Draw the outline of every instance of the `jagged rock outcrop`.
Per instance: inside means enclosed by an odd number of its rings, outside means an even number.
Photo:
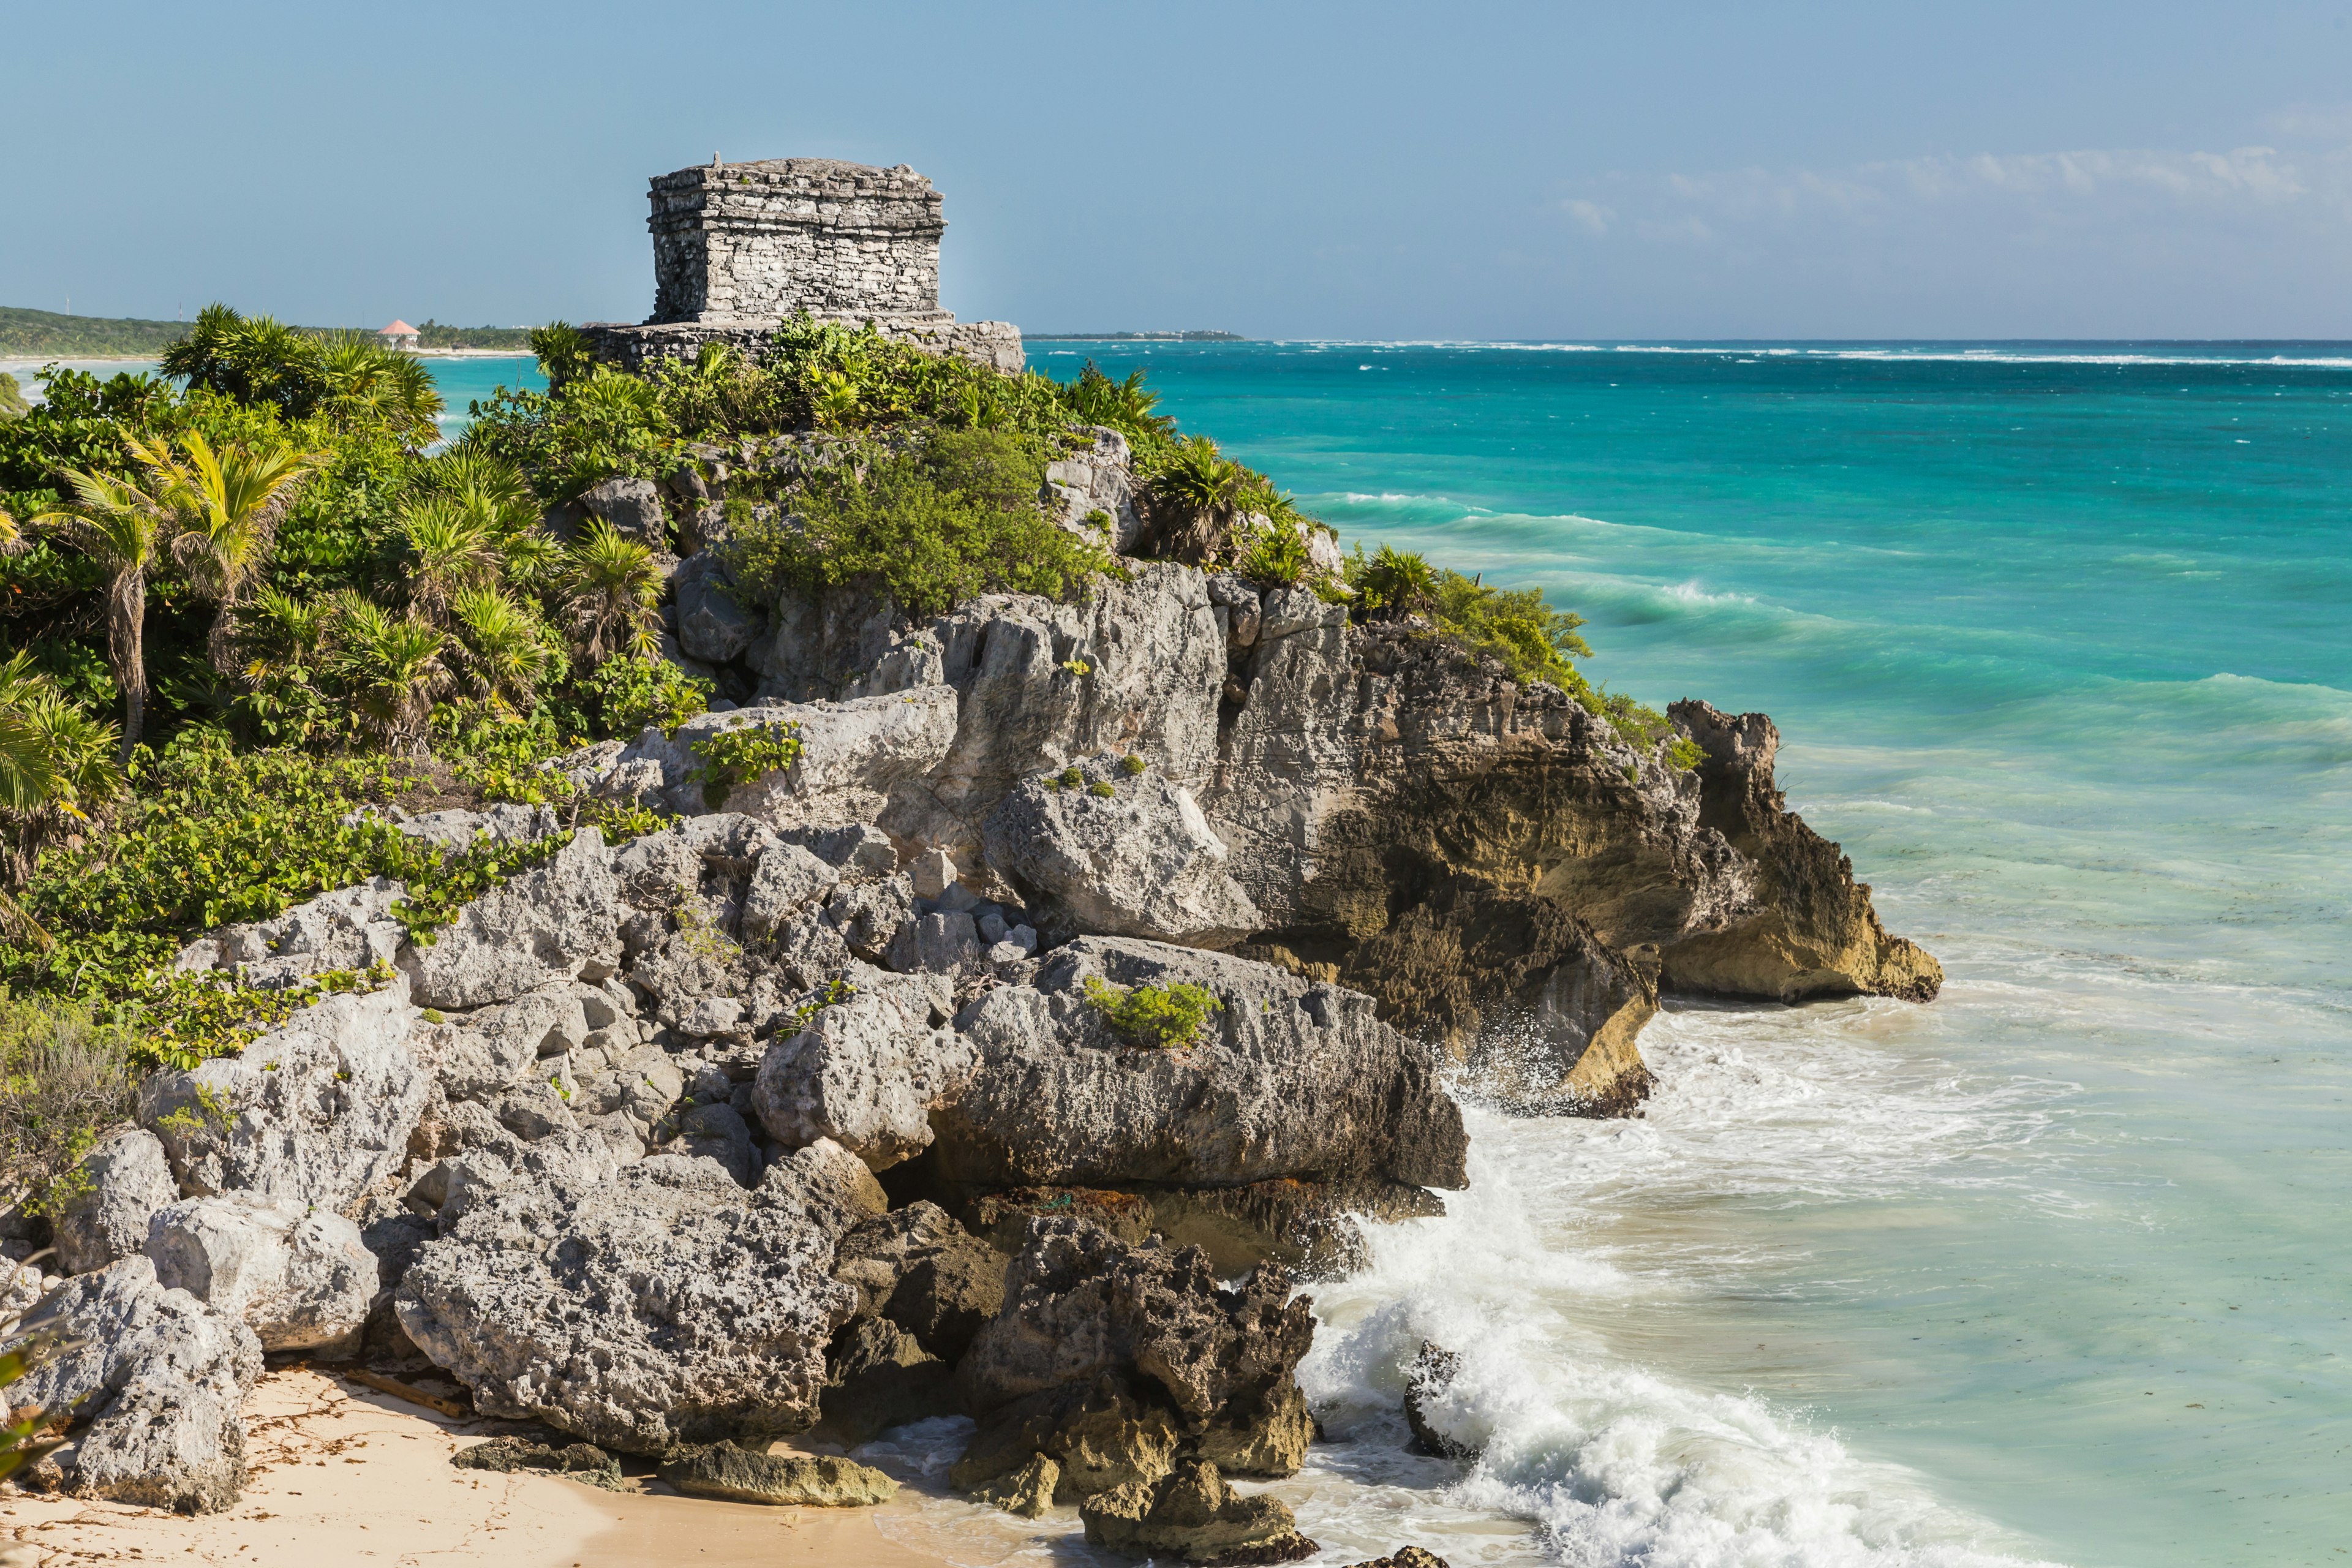
[[[61,1196],[53,1205],[51,1228],[59,1268],[68,1274],[87,1273],[142,1251],[153,1212],[178,1200],[179,1192],[162,1143],[153,1133],[141,1128],[123,1128],[111,1132],[82,1157],[73,1173],[58,1185]]]
[[[488,1414],[540,1420],[611,1449],[659,1455],[685,1443],[772,1437],[814,1425],[825,1379],[824,1347],[856,1300],[828,1271],[835,1241],[857,1216],[814,1156],[775,1164],[750,1193],[713,1162],[657,1155],[603,1181],[514,1181],[464,1214],[420,1254],[400,1286],[395,1310],[409,1339],[472,1389],[477,1407]]]
[[[1189,790],[1151,771],[1138,757],[1132,769],[1118,758],[1100,755],[1057,773],[1031,777],[1008,794],[982,827],[988,868],[1044,917],[1043,934],[1054,941],[1081,933],[1143,937],[1192,946],[1224,947],[1260,926],[1259,913],[1229,872],[1227,848],[1212,830]]]
[[[1291,1298],[1287,1278],[1278,1268],[1260,1268],[1231,1289],[1221,1285],[1201,1250],[1126,1243],[1083,1219],[1033,1220],[1023,1249],[1008,1272],[1003,1307],[977,1334],[957,1371],[958,1384],[981,1426],[950,1479],[967,1490],[998,1483],[1041,1454],[1056,1462],[1061,1500],[1157,1479],[1182,1458],[1208,1455],[1254,1474],[1290,1475],[1302,1461],[1313,1426],[1293,1376],[1314,1335],[1310,1301]]]
[[[1874,911],[1867,885],[1854,881],[1852,862],[1788,810],[1772,777],[1780,734],[1764,714],[1725,715],[1703,701],[1684,700],[1668,710],[1675,721],[1706,753],[1699,766],[1701,828],[1722,835],[1735,851],[1758,867],[1756,909],[1722,929],[1691,933],[1664,949],[1665,982],[1680,988],[1739,995],[1776,995],[1782,1001],[1860,993],[1928,1001],[1937,994],[1944,977],[1939,963],[1914,943],[1886,932]]]
[[[693,817],[717,809],[748,816],[772,827],[827,826],[879,820],[902,792],[924,778],[944,759],[955,731],[958,702],[952,690],[931,685],[846,701],[763,704],[695,716],[669,734],[651,728],[616,755],[610,773],[595,786],[605,793],[625,793],[674,814]],[[707,763],[693,748],[713,734],[745,728],[781,730],[790,725],[802,742],[793,766],[740,781],[712,799]]]
[[[584,827],[549,860],[467,904],[429,946],[403,948],[399,961],[410,977],[412,994],[421,1007],[467,1009],[504,1002],[551,983],[573,979],[601,980],[614,972],[620,958],[616,924],[616,894],[606,849],[596,828]]]
[[[1064,453],[1045,468],[1044,501],[1049,517],[1061,527],[1087,538],[1117,553],[1124,554],[1139,544],[1146,524],[1138,505],[1139,487],[1132,472],[1131,454],[1125,435],[1108,427],[1093,426],[1076,433],[1090,438],[1090,445]]]
[[[844,973],[855,994],[817,1012],[806,1026],[769,1045],[760,1065],[753,1095],[760,1120],[771,1136],[789,1150],[828,1137],[880,1171],[919,1152],[932,1142],[930,1112],[952,1093],[971,1069],[972,1047],[956,1030],[933,1026],[933,1014],[943,1016],[947,994],[915,977],[900,977],[853,963]]]
[[[979,1055],[968,1082],[933,1117],[938,1173],[950,1181],[998,1188],[1036,1184],[1233,1186],[1280,1177],[1377,1176],[1417,1186],[1463,1186],[1466,1141],[1458,1110],[1440,1087],[1434,1051],[1377,1022],[1370,997],[1337,986],[1302,981],[1264,963],[1129,939],[1086,937],[1051,954],[1032,984],[1002,986],[978,998],[956,1021]],[[1200,984],[1221,1000],[1197,1044],[1172,1048],[1134,1047],[1121,1041],[1084,991],[1088,975],[1118,986]]]
[[[339,1215],[314,1210],[298,1200],[232,1194],[183,1201],[156,1211],[143,1249],[162,1287],[181,1289],[247,1324],[266,1351],[316,1350],[333,1357],[354,1350],[377,1292],[378,1268],[356,1225]]]
[[[192,1513],[222,1511],[236,1502],[246,1474],[241,1404],[262,1373],[262,1345],[244,1323],[182,1291],[159,1285],[151,1259],[136,1255],[71,1280],[46,1300],[39,1323],[68,1340],[61,1357],[30,1371],[8,1390],[14,1405],[75,1414],[71,1443],[55,1456],[76,1489],[110,1500]]]
[[[141,1086],[139,1118],[159,1138],[183,1191],[196,1196],[235,1191],[287,1198],[338,1213],[402,1165],[432,1087],[404,1041],[419,1014],[397,983],[373,993],[328,996],[295,1014],[284,1026],[255,1039],[238,1055],[206,1061],[192,1071],[158,1073]]]

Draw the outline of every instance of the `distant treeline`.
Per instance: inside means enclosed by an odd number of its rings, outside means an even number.
[[[1241,334],[1219,331],[1142,331],[1048,332],[1031,331],[1024,334],[1025,341],[1170,341],[1191,342],[1246,342],[1250,340]]]
[[[166,348],[188,335],[189,322],[89,317],[19,308],[0,307],[0,358],[159,357]],[[461,348],[529,350],[530,327],[455,327],[426,320],[419,328],[420,347],[430,349]],[[297,328],[305,333],[320,333],[333,329]]]

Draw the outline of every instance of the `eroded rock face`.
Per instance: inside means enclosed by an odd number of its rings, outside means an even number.
[[[945,757],[956,731],[957,700],[951,689],[934,685],[847,701],[765,704],[695,716],[670,735],[650,729],[618,755],[611,777],[644,777],[630,792],[661,809],[690,817],[719,810],[751,816],[766,826],[782,828],[876,821]],[[715,803],[707,793],[706,763],[692,748],[717,732],[749,728],[777,729],[794,725],[803,747],[793,766],[740,782]]]
[[[390,915],[392,904],[405,894],[402,883],[380,877],[358,884],[325,892],[266,921],[224,928],[185,946],[175,960],[175,968],[184,971],[231,970],[244,984],[265,989],[284,989],[329,970],[365,971],[378,963],[392,963],[405,937],[404,928]]]
[[[1120,432],[1097,426],[1077,432],[1092,438],[1090,446],[1064,455],[1046,468],[1042,499],[1056,525],[1122,555],[1139,544],[1144,531],[1128,440]]]
[[[835,1243],[855,1216],[818,1156],[779,1163],[749,1193],[716,1163],[663,1155],[641,1161],[603,1183],[557,1179],[510,1183],[463,1215],[422,1252],[402,1283],[395,1306],[408,1337],[472,1389],[478,1408],[494,1415],[541,1420],[609,1448],[657,1455],[687,1443],[768,1438],[814,1425],[825,1380],[824,1348],[855,1300],[828,1273]]]
[[[430,947],[404,949],[400,961],[411,978],[413,995],[421,1007],[469,1009],[507,1001],[554,982],[583,978],[598,981],[613,972],[621,958],[617,931],[617,891],[600,834],[585,826],[547,863],[525,872],[467,905]]]
[[[233,1194],[174,1203],[153,1215],[144,1249],[161,1286],[180,1289],[246,1322],[267,1350],[318,1350],[336,1356],[355,1349],[377,1290],[377,1263],[352,1221],[293,1200]]]
[[[404,1044],[418,1014],[397,983],[373,993],[329,996],[298,1013],[279,1028],[255,1039],[240,1055],[206,1061],[192,1071],[158,1073],[140,1089],[140,1121],[158,1137],[183,1189],[199,1196],[236,1190],[341,1212],[368,1188],[400,1168],[432,1086]]]
[[[262,1373],[262,1348],[255,1334],[235,1317],[158,1283],[152,1260],[137,1255],[72,1280],[47,1300],[43,1320],[77,1342],[61,1359],[34,1370],[9,1389],[11,1401],[55,1411],[75,1408],[80,1417],[73,1443],[57,1457],[77,1488],[110,1500],[192,1513],[222,1511],[236,1503],[246,1476],[242,1400]]]
[[[923,1151],[931,1142],[930,1111],[952,1092],[971,1069],[971,1047],[955,1030],[932,1026],[932,1013],[945,999],[927,984],[853,964],[845,972],[855,994],[819,1011],[805,1027],[788,1037],[780,1034],[767,1048],[755,1080],[754,1101],[766,1131],[788,1150],[827,1137],[856,1153],[873,1170],[882,1170]]]
[[[1055,1461],[1062,1501],[1129,1485],[1150,1485],[1184,1458],[1211,1455],[1264,1475],[1290,1475],[1301,1461],[1313,1427],[1293,1375],[1314,1334],[1310,1301],[1290,1299],[1287,1279],[1278,1268],[1256,1269],[1234,1289],[1220,1286],[1200,1249],[1126,1244],[1084,1220],[1032,1220],[1025,1246],[1008,1272],[1005,1304],[975,1338],[956,1375],[967,1407],[979,1415],[980,1428],[950,1480],[964,1490],[996,1485],[1040,1454]]]
[[[1381,996],[1383,1016],[1405,1033],[1440,1039],[1454,1059],[1472,1066],[1483,1091],[1526,1110],[1619,1115],[1631,1110],[1648,1086],[1634,1037],[1657,1010],[1654,950],[1643,948],[1632,956],[1609,945],[1556,900],[1456,877],[1349,952],[1340,969],[1341,981]]]
[[[1069,783],[1066,773],[1031,777],[1011,792],[985,824],[983,840],[988,867],[1045,918],[1040,924],[1048,939],[1080,933],[1144,937],[1189,946],[1224,947],[1260,926],[1259,912],[1230,872],[1226,847],[1212,829],[1189,790],[1148,769],[1133,773],[1116,757],[1099,756],[1076,765],[1080,782]]]
[[[985,994],[956,1020],[979,1057],[968,1082],[934,1116],[940,1175],[979,1188],[1035,1184],[1231,1186],[1284,1176],[1376,1175],[1416,1186],[1464,1186],[1466,1143],[1459,1110],[1439,1085],[1435,1052],[1376,1021],[1370,998],[1333,985],[1301,981],[1266,964],[1129,939],[1085,937],[1055,952],[1031,985],[1006,985]],[[1118,1038],[1083,989],[1088,975],[1122,986],[1196,984],[1221,999],[1197,1044],[1180,1048],[1130,1047]]]
[[[1684,989],[1799,1001],[1811,996],[1861,994],[1891,995],[1925,1002],[1937,994],[1944,976],[1939,963],[1913,942],[1888,933],[1876,917],[1867,885],[1854,881],[1852,862],[1790,813],[1772,779],[1779,732],[1764,714],[1726,715],[1699,700],[1673,703],[1669,714],[1707,753],[1696,773],[1702,786],[1700,821],[1759,867],[1758,909],[1723,929],[1692,933],[1663,950],[1666,984]]]
[[[151,1215],[179,1198],[179,1190],[160,1140],[143,1128],[127,1128],[110,1134],[79,1161],[77,1176],[50,1217],[58,1266],[68,1274],[86,1273],[140,1252],[144,1247]]]

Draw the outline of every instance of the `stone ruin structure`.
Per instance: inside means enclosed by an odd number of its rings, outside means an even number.
[[[789,158],[694,167],[653,178],[649,192],[656,286],[654,313],[642,324],[593,323],[583,328],[604,361],[633,371],[656,356],[693,356],[707,341],[729,342],[752,351],[780,321],[803,310],[820,321],[856,324],[872,321],[886,336],[1015,373],[1025,361],[1017,327],[1003,322],[960,323],[939,305],[939,246],[945,227],[941,197],[927,179],[903,164],[887,170],[828,159]]]

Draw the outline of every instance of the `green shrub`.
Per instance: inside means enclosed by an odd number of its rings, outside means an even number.
[[[436,848],[432,861],[409,865],[404,897],[394,901],[390,913],[403,924],[409,939],[420,947],[433,945],[439,932],[453,923],[464,906],[526,871],[547,863],[572,841],[575,834],[567,830],[532,840],[501,845],[484,837],[463,852],[442,860]]]
[[[704,803],[714,811],[722,807],[734,788],[772,772],[788,770],[797,762],[803,749],[796,723],[740,727],[717,731],[693,742],[690,749],[702,761],[690,776],[701,784]]]
[[[42,1213],[68,1194],[74,1185],[74,1165],[104,1131],[131,1116],[135,1100],[132,1039],[126,1030],[95,1021],[88,1008],[50,998],[13,995],[0,989],[0,1181],[32,1213]]]
[[[1670,766],[1679,771],[1687,772],[1695,770],[1707,759],[1707,752],[1696,742],[1687,737],[1681,737],[1672,742],[1667,748],[1666,759]]]
[[[1131,753],[1122,757],[1118,765],[1121,771],[1130,776],[1139,776],[1147,771],[1148,765],[1140,756]]]
[[[1087,1002],[1102,1013],[1112,1032],[1131,1045],[1174,1048],[1194,1042],[1212,1014],[1223,1011],[1223,1002],[1207,988],[1184,983],[1163,986],[1118,987],[1088,974],[1083,990]]]
[[[1241,575],[1257,582],[1295,584],[1307,575],[1310,563],[1307,542],[1300,527],[1286,520],[1276,520],[1248,531],[1236,565]]]
[[[769,602],[786,587],[810,591],[853,581],[866,581],[891,595],[901,607],[918,617],[937,615],[984,592],[1029,592],[1066,600],[1076,595],[1095,574],[1116,569],[1114,560],[1047,520],[1037,501],[1045,460],[1034,448],[1003,432],[942,431],[905,453],[877,453],[862,471],[848,464],[809,479],[794,500],[792,514],[748,523],[721,548],[735,582],[751,602]]]
[[[1094,796],[1107,798],[1115,796],[1116,791],[1115,786],[1109,781],[1104,780],[1096,782],[1089,786],[1089,794]]]

